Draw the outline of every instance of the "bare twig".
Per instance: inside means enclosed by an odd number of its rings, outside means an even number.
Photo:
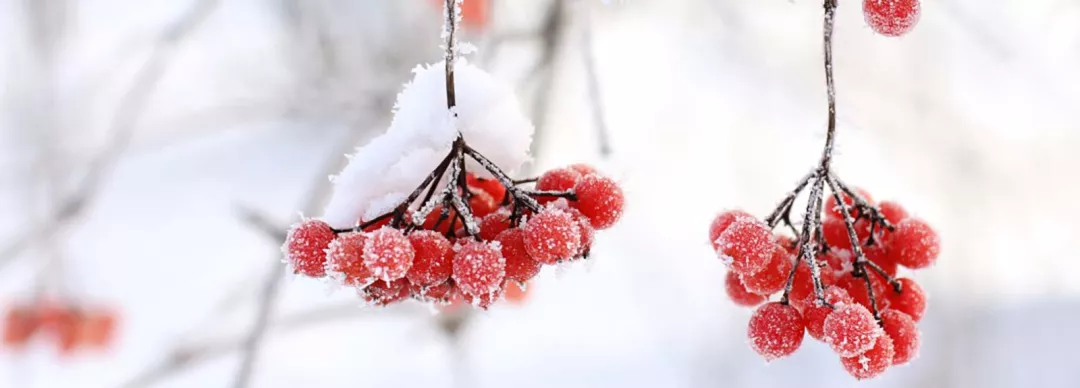
[[[247,336],[226,335],[215,339],[201,341],[178,348],[167,357],[157,364],[144,370],[120,386],[124,388],[137,388],[149,386],[177,373],[181,372],[202,362],[206,362],[234,351],[244,349],[247,343]],[[381,317],[399,316],[404,317],[414,316],[420,313],[415,305],[403,304],[377,310],[360,308],[355,302],[347,302],[326,306],[318,307],[279,317],[274,323],[266,327],[267,332],[282,333],[301,329],[312,325],[346,319],[366,318],[377,314]]]
[[[176,23],[164,31],[149,57],[136,74],[132,85],[122,97],[111,121],[110,130],[112,137],[104,148],[87,164],[86,173],[72,193],[64,197],[43,224],[36,225],[21,233],[0,252],[0,269],[13,260],[29,247],[48,239],[59,231],[68,227],[84,213],[86,205],[93,200],[105,178],[109,175],[131,138],[138,122],[181,42],[193,32],[217,7],[219,0],[200,0]]]
[[[595,57],[590,3],[583,3],[584,22],[582,26],[580,48],[586,75],[586,82],[593,121],[598,138],[600,155],[605,157],[611,155],[610,133],[606,118]]]

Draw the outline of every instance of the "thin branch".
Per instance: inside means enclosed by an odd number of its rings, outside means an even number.
[[[137,124],[181,42],[209,17],[218,6],[220,0],[200,0],[176,23],[162,34],[148,59],[136,73],[132,85],[122,97],[110,124],[112,136],[107,145],[87,164],[86,173],[72,193],[64,197],[45,223],[18,234],[16,238],[0,251],[0,268],[11,262],[26,249],[70,226],[85,211],[86,205],[94,199],[104,181],[129,143]]]
[[[145,370],[119,387],[126,388],[138,388],[150,386],[168,377],[193,367],[199,364],[244,348],[247,341],[247,336],[229,336],[208,340],[177,348],[160,362]],[[267,326],[266,330],[275,333],[281,333],[298,330],[313,325],[347,319],[363,318],[377,315],[383,317],[398,315],[405,317],[417,315],[420,311],[407,304],[377,310],[358,307],[357,302],[348,302],[314,308],[279,317],[273,324]]]
[[[457,39],[456,34],[461,16],[460,0],[445,0],[445,6],[444,10],[445,21],[443,34],[445,39],[444,47],[445,51],[445,73],[446,85],[447,107],[452,111],[456,104],[454,73],[454,68],[457,55]]]
[[[592,21],[589,4],[585,3],[580,5],[585,8],[584,14],[585,20],[582,26],[580,46],[586,77],[586,83],[594,127],[597,132],[600,154],[605,157],[611,155],[610,133],[606,118],[594,50],[594,41],[592,31]]]

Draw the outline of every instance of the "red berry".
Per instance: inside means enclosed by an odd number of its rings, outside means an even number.
[[[883,201],[878,205],[881,215],[891,224],[895,225],[908,218],[909,216],[908,212],[898,203],[891,201]]]
[[[582,163],[577,163],[566,167],[573,170],[579,173],[583,176],[592,174],[596,174],[598,173],[597,169],[590,165]]]
[[[500,210],[485,216],[479,221],[479,231],[478,235],[482,240],[489,241],[493,240],[498,234],[510,227],[509,219],[510,213],[504,209],[500,209]]]
[[[524,228],[524,242],[530,256],[535,260],[544,264],[554,264],[560,261],[568,259],[578,254],[581,247],[581,232],[576,220],[568,213],[556,208],[548,207],[530,218]]]
[[[364,288],[361,294],[365,301],[377,306],[384,306],[406,299],[410,294],[410,289],[408,281],[403,278],[390,282],[379,280]]]
[[[798,254],[798,248],[797,241],[793,238],[789,236],[780,234],[776,234],[775,237],[777,244],[784,248],[787,252],[793,256],[793,257]],[[716,241],[713,238],[712,241]],[[724,227],[726,228],[726,224]]]
[[[772,257],[764,269],[756,273],[747,275],[742,275],[743,282],[748,290],[754,293],[764,295],[769,295],[784,289],[788,276],[792,269],[793,265],[793,259],[789,253],[779,245],[774,245],[773,250]]]
[[[805,328],[802,317],[794,307],[776,302],[769,302],[756,309],[749,322],[748,329],[748,335],[752,349],[764,357],[768,361],[788,356],[798,349],[803,339]]]
[[[823,283],[831,285],[835,284],[852,270],[852,265],[853,261],[851,257],[851,252],[846,250],[840,250],[832,249],[824,255],[818,255],[819,262],[824,262],[825,266],[820,269],[820,271]]]
[[[845,370],[854,377],[860,380],[872,378],[878,376],[883,373],[893,364],[894,350],[894,344],[891,338],[883,335],[876,340],[872,348],[858,355],[850,357],[842,357],[841,362]]]
[[[837,284],[851,295],[855,302],[869,309],[871,308],[870,297],[866,284],[866,280],[862,277],[858,277],[848,274],[843,277]],[[888,282],[871,269],[867,268],[866,270],[869,274],[871,286],[871,290],[874,292],[875,302],[879,311],[889,307],[892,304],[888,297],[890,292],[891,287]]]
[[[452,244],[448,239],[438,232],[427,230],[418,230],[413,232],[407,237],[415,252],[413,263],[406,276],[411,283],[421,287],[425,287],[443,283],[451,276],[453,255]]]
[[[860,304],[846,304],[838,308],[828,315],[822,326],[824,341],[837,353],[842,357],[852,357],[871,349],[878,338],[882,336],[882,330],[878,325],[872,313]]]
[[[478,177],[471,173],[467,173],[467,185],[471,188],[484,191],[492,197],[496,202],[500,202],[505,197],[506,189],[497,179]]]
[[[775,244],[772,240],[772,233],[766,224],[756,219],[740,218],[731,223],[717,240],[720,246],[718,253],[719,257],[735,271],[741,274],[750,274],[758,272],[765,268],[771,258]]]
[[[918,21],[921,15],[920,4],[918,0],[864,0],[863,4],[864,18],[867,24],[877,33],[885,36],[894,37],[900,36],[910,31]]]
[[[501,283],[496,289],[489,293],[486,293],[478,296],[474,296],[466,293],[462,295],[465,302],[485,310],[489,309],[493,304],[502,298],[505,293],[505,283]]]
[[[862,247],[864,254],[868,260],[879,266],[884,271],[891,276],[895,276],[898,270],[898,265],[889,254],[887,248],[881,244],[874,244],[874,245]]]
[[[570,168],[558,168],[546,172],[539,177],[534,188],[539,191],[550,191],[563,192],[568,191],[574,188],[582,177],[582,174]],[[558,198],[549,196],[537,196],[537,201],[543,204],[553,201]]]
[[[352,286],[362,286],[370,283],[375,280],[373,274],[365,265],[362,258],[363,251],[367,238],[364,234],[356,232],[350,232],[341,235],[330,244],[327,250],[327,272],[347,285]]]
[[[335,239],[336,235],[330,225],[320,220],[308,219],[296,225],[290,230],[286,239],[284,248],[289,264],[292,265],[295,273],[311,277],[325,277],[326,250],[331,242]]]
[[[908,268],[915,269],[926,268],[935,262],[940,252],[940,239],[937,233],[924,221],[914,218],[909,218],[897,224],[895,230],[889,235],[888,250],[893,260],[899,264]]]
[[[623,191],[615,181],[609,178],[593,174],[582,177],[574,188],[578,200],[571,204],[589,218],[593,227],[600,230],[607,229],[616,223],[622,215],[624,204],[624,198]]]
[[[454,290],[453,282],[447,281],[436,285],[425,287],[416,285],[412,283],[409,284],[410,292],[415,299],[422,301],[444,303],[448,302],[451,294]]]
[[[453,262],[453,273],[452,277],[459,290],[464,294],[474,296],[491,294],[499,289],[505,277],[506,262],[497,246],[482,242],[472,240],[467,242],[457,250]]]
[[[719,250],[719,245],[717,241],[722,233],[727,229],[730,224],[739,218],[747,218],[754,219],[753,215],[741,210],[727,210],[717,215],[710,226],[709,233],[709,240],[715,250]]]
[[[836,286],[830,286],[824,290],[824,295],[825,299],[832,307],[824,305],[819,305],[816,295],[811,294],[806,297],[803,302],[806,307],[802,311],[806,324],[807,331],[811,337],[819,340],[823,340],[823,326],[826,319],[833,310],[847,304],[855,303],[849,294],[844,290]]]
[[[575,208],[570,207],[565,210],[576,220],[581,235],[581,239],[579,251],[574,257],[586,257],[590,253],[592,245],[594,241],[595,230],[592,226],[590,220]]]
[[[824,208],[826,219],[830,218],[842,220],[844,218],[838,203],[833,195],[827,195],[827,198],[825,199]],[[853,219],[859,215],[855,208],[855,203],[853,198],[842,192],[841,195]],[[853,190],[869,204],[873,205],[873,200],[867,191],[861,188],[856,188]]]
[[[752,307],[762,303],[767,299],[765,296],[754,294],[747,290],[738,274],[728,270],[725,280],[725,287],[728,297],[737,305],[747,307]]]
[[[842,250],[852,250],[852,244],[845,223],[842,219],[832,218],[827,218],[822,220],[822,234],[824,237],[825,241],[830,247]]]
[[[469,199],[469,207],[474,217],[478,219],[493,213],[499,209],[499,205],[498,201],[485,191],[479,190],[471,191],[471,196]]]
[[[883,329],[886,335],[892,339],[895,353],[892,362],[893,365],[901,365],[905,364],[913,359],[917,356],[920,343],[920,332],[916,326],[916,322],[908,315],[902,312],[892,309],[883,311],[880,315]]]
[[[457,213],[452,207],[448,212],[448,216],[440,223],[439,221],[443,208],[442,204],[437,204],[427,216],[423,225],[422,224],[422,229],[429,230],[433,230],[437,232],[445,234],[449,232],[450,225]],[[438,224],[438,228],[436,228],[436,224]]]
[[[415,255],[415,250],[407,237],[399,230],[387,227],[369,233],[368,238],[363,250],[363,262],[378,280],[391,281],[403,278],[412,266]]]
[[[29,307],[21,306],[16,306],[8,309],[3,322],[3,334],[2,345],[5,347],[16,348],[20,348],[24,347],[33,335],[39,328],[41,323],[34,312]]]
[[[793,281],[792,287],[789,293],[789,300],[791,304],[801,311],[807,307],[804,301],[810,295],[814,293],[814,287],[810,267],[803,261],[799,260],[796,264],[797,265],[795,277]]]
[[[505,276],[507,280],[512,280],[521,283],[526,282],[537,275],[540,272],[541,264],[532,258],[527,251],[524,240],[524,233],[522,229],[518,228],[508,229],[499,234],[495,239],[501,246],[501,253],[506,262]]]
[[[892,308],[908,315],[916,322],[920,321],[927,307],[927,302],[925,293],[921,286],[913,280],[908,278],[900,278],[896,280],[900,283],[902,291],[898,293],[891,289],[888,293]]]

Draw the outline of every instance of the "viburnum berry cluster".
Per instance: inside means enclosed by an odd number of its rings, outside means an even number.
[[[115,311],[105,307],[64,304],[54,301],[40,301],[32,303],[22,303],[10,306],[5,314],[3,324],[3,347],[15,350],[23,349],[38,335],[43,335],[53,342],[62,355],[69,355],[80,350],[104,350],[113,343],[118,320]]]
[[[542,265],[551,265],[588,257],[596,230],[608,229],[620,219],[624,203],[622,190],[616,182],[585,163],[550,170],[534,179],[514,180],[498,164],[467,142],[463,129],[458,129],[448,151],[418,186],[402,198],[391,192],[367,203],[367,212],[385,205],[387,199],[395,201],[388,210],[374,217],[350,218],[348,228],[335,228],[324,220],[307,219],[291,228],[282,250],[296,274],[317,278],[328,277],[358,290],[364,299],[375,305],[387,305],[409,298],[444,303],[457,296],[484,309],[501,298],[509,282],[524,284],[539,273]],[[459,118],[455,85],[455,32],[460,14],[460,0],[446,0],[447,18],[445,82],[447,108],[452,122],[491,122],[496,113]],[[430,146],[433,141],[409,134],[380,140],[379,146],[409,142]],[[331,208],[354,208],[347,197],[339,196]],[[395,117],[394,124],[404,126],[417,122],[411,118]],[[375,166],[361,166],[356,168],[371,175]],[[415,163],[411,161],[394,163],[391,169]],[[399,100],[411,101],[412,95],[404,91]],[[492,152],[506,151],[501,147],[491,147]],[[404,106],[396,114],[406,115]],[[408,155],[425,155],[407,150]],[[429,76],[426,71],[417,78]]]
[[[890,366],[905,364],[917,355],[921,337],[915,323],[923,317],[927,301],[922,288],[911,278],[897,277],[899,268],[920,269],[930,267],[940,253],[940,240],[936,232],[923,220],[913,217],[898,203],[887,201],[876,204],[866,191],[849,187],[834,172],[831,165],[836,129],[835,92],[832,61],[832,39],[836,0],[826,0],[824,27],[825,66],[828,102],[828,125],[824,150],[819,162],[763,221],[741,210],[722,211],[710,225],[709,238],[718,255],[729,268],[725,283],[727,294],[738,305],[749,307],[758,306],[749,321],[748,332],[751,347],[767,360],[785,357],[799,348],[806,333],[830,346],[838,355],[845,370],[858,379],[872,378],[885,372]],[[790,217],[796,200],[807,187],[809,194],[801,225],[796,225]],[[775,230],[782,223],[791,231]],[[779,300],[768,301],[778,293]]]

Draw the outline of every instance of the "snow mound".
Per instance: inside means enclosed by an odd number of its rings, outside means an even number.
[[[528,153],[534,128],[521,109],[511,87],[462,59],[455,62],[456,117],[447,109],[445,84],[444,61],[413,69],[414,78],[398,95],[393,119],[387,131],[359,148],[350,158],[349,164],[334,178],[334,189],[324,214],[325,221],[335,228],[351,227],[364,220],[369,220],[389,211],[417,187],[448,153],[459,129],[468,144],[494,162],[507,173],[512,175],[530,158]],[[473,161],[466,167],[470,172],[482,176],[491,175]]]

